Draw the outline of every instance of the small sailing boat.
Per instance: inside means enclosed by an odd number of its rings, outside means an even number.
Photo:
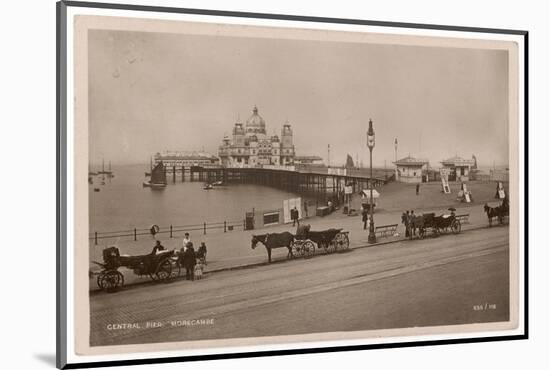
[[[107,172],[105,169],[104,162],[104,158],[102,161],[102,170],[97,172],[99,173],[97,174],[108,175],[110,177],[114,177],[114,176],[111,169],[111,163],[109,160],[109,169]]]
[[[111,165],[111,161],[109,161],[108,167],[108,171],[105,173],[107,174],[109,178],[113,178],[114,177],[114,173],[112,172]]]
[[[213,189],[213,185],[212,184],[208,184],[208,183],[204,185],[203,189],[205,190],[209,190]]]
[[[143,182],[143,187],[149,187],[153,189],[164,189],[167,185],[165,166],[161,160],[151,171],[151,180]]]

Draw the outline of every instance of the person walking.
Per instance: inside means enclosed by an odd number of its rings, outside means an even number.
[[[196,263],[196,257],[192,242],[189,242],[183,256],[183,264],[186,270],[186,280],[194,280],[194,271]]]

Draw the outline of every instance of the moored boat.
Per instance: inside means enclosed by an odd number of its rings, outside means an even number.
[[[154,190],[159,189],[157,190],[164,189],[167,185],[165,168],[161,160],[151,171],[151,180],[143,182],[143,187],[149,187]]]

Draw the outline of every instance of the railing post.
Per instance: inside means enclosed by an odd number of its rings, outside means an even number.
[[[224,234],[227,230],[227,224],[225,220],[224,223]]]
[[[173,236],[173,228],[171,224],[170,226],[170,238],[174,237]]]
[[[96,230],[95,235],[95,245],[98,245],[98,238],[97,234],[98,234]]]
[[[135,227],[134,230],[134,241],[137,241],[137,231]]]
[[[203,232],[205,236],[206,234],[206,222],[204,222],[203,228]]]

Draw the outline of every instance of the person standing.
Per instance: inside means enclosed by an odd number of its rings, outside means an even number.
[[[307,201],[304,201],[304,211],[306,215],[306,219],[308,216],[308,210]]]
[[[201,244],[196,254],[196,257],[204,263],[204,265],[207,265],[206,258],[207,252],[207,248],[205,242],[201,242]]]
[[[294,227],[297,223],[299,227],[299,214],[297,209],[295,205],[294,207],[291,211],[291,217],[293,221],[293,225]]]
[[[420,185],[418,182],[416,185],[416,193],[417,197],[419,195]]]
[[[363,228],[365,230],[367,230],[367,224],[369,220],[368,216],[369,216],[366,204],[363,204],[362,214]]]
[[[186,280],[194,280],[194,271],[196,263],[196,257],[192,242],[189,242],[183,256],[183,263],[184,267],[186,270]]]
[[[402,218],[402,223],[405,227],[405,236],[408,237],[409,237],[410,233],[409,228],[409,212],[407,209],[406,213],[404,212],[403,211]]]
[[[185,235],[184,240],[183,238],[182,245],[183,251],[185,251],[187,249],[187,245],[191,242],[190,235],[190,234],[186,232]]]
[[[409,235],[415,236],[415,228],[416,230],[415,223],[415,219],[414,210],[412,210],[410,211],[409,222],[409,229],[410,227]]]

